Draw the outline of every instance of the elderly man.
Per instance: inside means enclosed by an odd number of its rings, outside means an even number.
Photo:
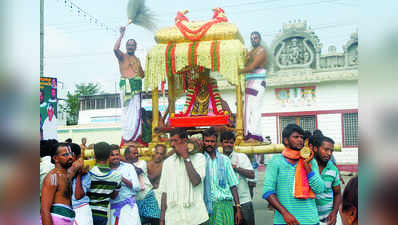
[[[126,27],[120,27],[120,36],[116,42],[114,48],[114,53],[118,60],[121,77],[120,80],[120,85],[122,105],[121,123],[122,131],[122,137],[125,142],[135,141],[141,133],[142,126],[141,125],[141,102],[142,80],[144,77],[144,72],[141,66],[140,60],[136,57],[135,53],[137,45],[136,41],[133,39],[129,39],[126,44],[127,54],[122,52],[120,48],[121,41],[124,36]]]
[[[152,184],[154,189],[158,188],[162,170],[163,162],[166,157],[166,154],[167,150],[165,145],[161,144],[157,144],[155,147],[155,154],[153,158],[153,160],[148,163],[148,177]]]
[[[223,150],[223,154],[229,157],[236,176],[238,177],[239,183],[237,187],[238,191],[239,199],[241,206],[243,220],[241,224],[244,225],[254,225],[255,223],[254,211],[248,183],[248,179],[255,179],[255,173],[249,159],[245,154],[236,152],[233,150],[235,141],[235,136],[233,132],[228,131],[221,134],[220,140]]]
[[[73,211],[71,202],[72,198],[72,179],[78,170],[82,168],[83,164],[82,159],[73,164],[73,160],[72,157],[73,153],[70,148],[66,143],[61,143],[51,152],[51,162],[55,164],[55,168],[50,171],[44,179],[41,192],[41,221],[43,225],[72,225],[75,217],[75,212]]]
[[[187,137],[188,139],[185,129],[181,128],[176,128],[171,131],[170,136],[171,145],[176,153],[167,158],[164,162],[158,190],[161,194],[161,216],[160,225],[172,225],[176,224],[187,225],[196,225],[201,224],[208,220],[208,214],[203,199],[203,182],[205,175],[206,161],[202,153],[198,153],[188,154]]]
[[[139,215],[135,197],[136,193],[140,190],[140,186],[136,172],[134,168],[131,164],[122,162],[120,160],[120,150],[118,145],[111,145],[111,152],[109,160],[109,163],[112,169],[119,172],[122,177],[122,186],[116,198],[110,200],[111,218],[111,224],[128,225],[126,224],[135,225],[140,225],[141,223]]]
[[[239,182],[233,170],[230,159],[217,151],[217,131],[213,128],[209,128],[202,133],[206,160],[206,175],[204,183],[205,187],[204,199],[209,215],[209,219],[206,224],[209,225],[221,225],[219,224],[228,225],[239,224],[242,218],[241,211],[241,207],[237,190],[237,186]],[[234,213],[233,206],[235,204],[236,209],[235,222],[234,219]]]

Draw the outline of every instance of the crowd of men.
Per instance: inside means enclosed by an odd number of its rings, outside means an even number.
[[[207,224],[212,225],[255,224],[254,210],[248,181],[255,179],[255,172],[247,155],[234,151],[235,134],[231,132],[224,132],[219,136],[213,127],[202,132],[202,140],[198,141],[199,151],[191,151],[189,146],[192,142],[184,128],[175,128],[170,133],[170,146],[174,149],[168,153],[165,145],[156,145],[152,161],[148,162],[139,159],[138,147],[131,145],[126,148],[122,158],[119,146],[101,142],[94,144],[95,166],[89,170],[84,165],[81,155],[81,147],[74,143],[57,143],[53,141],[41,141],[41,167],[49,167],[49,159],[55,165],[42,180],[41,191],[41,221],[42,225],[61,224],[93,225],[156,224],[177,224],[190,225]],[[306,135],[302,128],[294,124],[290,124],[282,131],[282,138],[285,149],[282,153],[274,155],[268,164],[265,172],[262,196],[275,209],[274,224],[323,224],[334,225],[338,219],[339,208],[343,224],[358,224],[357,197],[357,182],[350,181],[345,190],[342,201],[339,172],[332,158],[334,141],[318,132],[311,136]],[[300,151],[304,146],[306,137],[311,151],[310,158],[301,158]],[[222,148],[222,153],[218,151],[218,142]]]

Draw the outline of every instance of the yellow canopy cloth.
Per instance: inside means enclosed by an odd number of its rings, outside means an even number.
[[[175,73],[189,65],[196,65],[208,68],[209,69],[213,69],[223,75],[223,77],[233,85],[237,85],[239,81],[238,69],[244,67],[246,50],[244,44],[240,40],[234,39],[236,40],[222,40],[210,41],[188,42],[179,43],[157,44],[148,52],[146,60],[146,68],[145,73],[146,77],[145,82],[145,90],[156,88],[161,81],[166,81],[168,74],[175,75]],[[217,60],[216,67],[214,60]]]

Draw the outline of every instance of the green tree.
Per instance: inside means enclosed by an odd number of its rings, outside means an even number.
[[[66,112],[68,113],[67,120],[67,125],[76,125],[78,122],[78,116],[80,104],[80,97],[83,96],[91,96],[100,93],[100,88],[98,84],[90,83],[86,84],[82,83],[80,84],[76,84],[75,87],[76,89],[73,94],[68,91],[67,95],[66,104]]]
[[[79,96],[91,96],[100,93],[100,88],[98,84],[90,83],[86,84],[82,83],[80,84],[76,84],[75,87],[76,88],[75,93],[76,94]]]

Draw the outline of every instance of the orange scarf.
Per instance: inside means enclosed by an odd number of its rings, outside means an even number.
[[[295,198],[306,199],[311,198],[315,199],[315,195],[309,185],[306,172],[303,165],[303,159],[300,155],[300,151],[293,150],[286,147],[282,153],[282,155],[287,158],[293,160],[300,159],[297,163],[295,177],[294,187],[293,194]]]

